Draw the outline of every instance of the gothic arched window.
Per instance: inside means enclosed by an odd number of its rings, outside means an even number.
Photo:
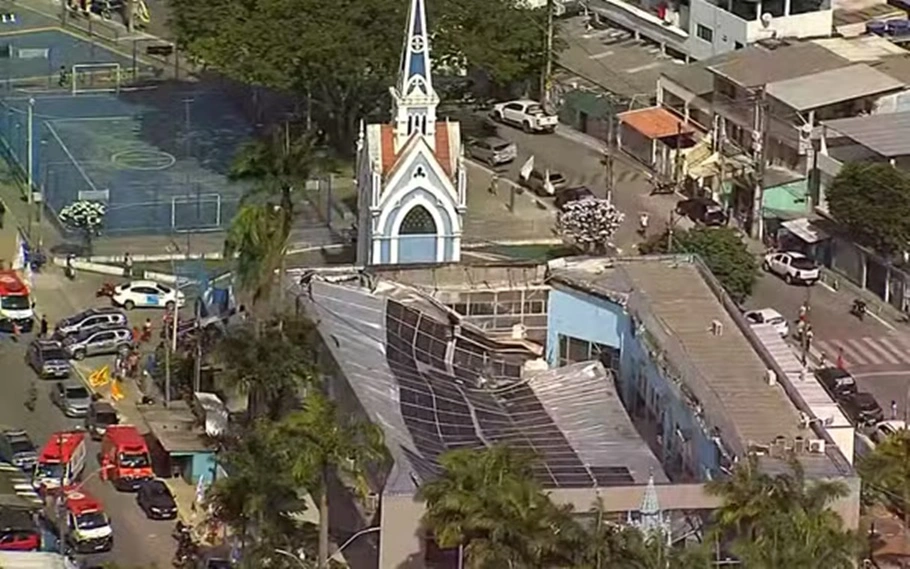
[[[437,230],[435,222],[431,214],[425,207],[418,205],[410,210],[406,215],[400,227],[399,234],[404,235],[429,234],[436,234]]]

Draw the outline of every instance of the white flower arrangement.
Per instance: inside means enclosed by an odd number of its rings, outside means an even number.
[[[64,224],[74,229],[82,230],[89,234],[98,234],[103,224],[106,211],[106,205],[101,202],[82,200],[71,203],[63,208],[58,215],[59,220]]]
[[[624,214],[616,208],[610,200],[602,199],[585,199],[568,202],[558,216],[557,227],[562,236],[580,248],[589,252],[605,248],[612,245],[613,237],[625,218]]]

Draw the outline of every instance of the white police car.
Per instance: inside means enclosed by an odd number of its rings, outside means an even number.
[[[184,305],[185,297],[183,293],[169,286],[154,281],[143,280],[130,282],[119,285],[115,289],[112,298],[113,303],[128,310],[138,307],[165,308],[172,309],[175,305],[179,307]]]

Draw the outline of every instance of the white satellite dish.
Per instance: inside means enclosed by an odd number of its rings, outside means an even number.
[[[760,19],[761,23],[764,28],[769,28],[771,24],[773,17],[770,13],[766,12],[762,14]]]

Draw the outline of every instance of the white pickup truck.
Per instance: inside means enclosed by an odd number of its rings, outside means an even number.
[[[530,100],[515,100],[494,105],[492,116],[494,120],[521,128],[526,132],[542,132],[551,133],[555,131],[559,120],[555,115],[548,114],[538,102]]]

